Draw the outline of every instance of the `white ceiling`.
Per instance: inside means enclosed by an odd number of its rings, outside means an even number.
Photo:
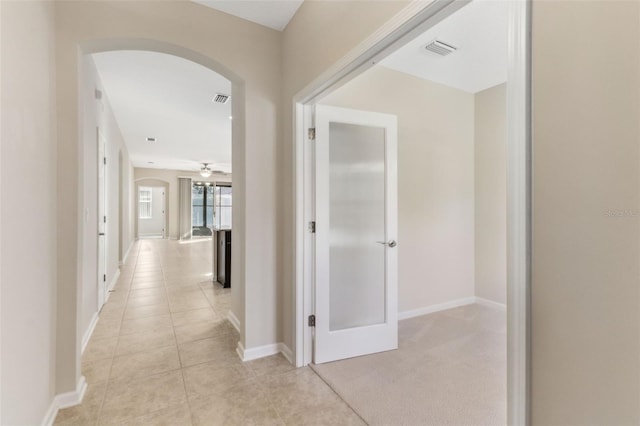
[[[475,0],[402,47],[379,63],[383,66],[472,93],[476,93],[506,81],[507,77],[507,60],[508,0]],[[436,38],[457,47],[457,51],[444,57],[425,50],[424,46]]]
[[[203,162],[211,163],[214,170],[221,170],[227,173],[231,172],[231,100],[225,104],[213,103],[212,100],[216,93],[231,94],[231,84],[227,79],[200,65],[175,56],[160,53],[141,51],[115,51],[95,54],[93,56],[106,93],[130,154],[134,167],[143,167],[197,171]],[[155,137],[157,142],[147,142],[146,137]]]
[[[276,30],[282,31],[294,15],[304,0],[191,0],[197,3],[245,19]]]

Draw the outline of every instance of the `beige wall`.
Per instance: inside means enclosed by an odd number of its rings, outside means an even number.
[[[133,171],[122,135],[114,116],[106,93],[103,87],[92,58],[88,55],[82,57],[82,73],[80,73],[82,143],[81,147],[83,160],[83,194],[82,225],[84,229],[81,254],[82,288],[81,336],[86,339],[92,322],[98,311],[98,268],[97,264],[98,206],[97,180],[98,176],[98,154],[97,127],[105,141],[105,153],[107,160],[105,171],[106,193],[106,208],[107,224],[105,229],[106,237],[106,265],[107,285],[112,285],[118,271],[120,259],[119,249],[120,237],[122,240],[124,253],[128,251],[133,241],[130,230],[132,219],[129,211]],[[120,162],[123,169],[123,196],[120,200]],[[102,98],[98,100],[95,96],[96,89],[102,91]],[[123,233],[120,232],[120,220],[122,220]],[[121,206],[123,210],[122,218],[120,214]]]
[[[0,385],[1,391],[0,410],[0,425],[33,424],[41,424],[53,398],[55,386],[55,302],[56,296],[55,265],[56,224],[55,167],[56,143],[55,131],[54,36],[54,15],[53,4],[49,2],[21,2],[1,1],[0,5],[1,51],[1,166],[0,185],[1,221],[0,271],[1,289],[0,344],[1,348]]]
[[[179,239],[179,229],[178,225],[179,221],[179,205],[178,182],[178,177],[192,177],[194,181],[211,182],[232,182],[232,175],[222,176],[213,175],[206,179],[201,177],[199,173],[184,171],[162,169],[140,168],[134,168],[134,178],[137,186],[144,185],[157,185],[162,183],[166,183],[167,187],[166,201],[167,205],[167,219],[169,223],[169,227],[167,233],[167,238],[175,239]]]
[[[392,114],[398,116],[398,226],[399,312],[403,313],[474,296],[474,95],[379,66],[369,70],[320,101],[323,104]]]
[[[506,154],[506,83],[475,94],[475,133],[474,137],[475,155],[474,170],[475,214],[475,296],[502,304],[506,304],[506,220],[507,161]]]
[[[640,249],[639,121],[640,113],[640,1],[545,2],[537,0],[533,5],[533,234],[532,311],[532,421],[534,425],[623,425],[640,424]]]

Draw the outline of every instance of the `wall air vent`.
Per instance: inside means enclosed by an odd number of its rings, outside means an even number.
[[[213,99],[212,101],[215,103],[219,103],[226,104],[230,98],[230,95],[223,94],[217,93]]]
[[[437,39],[436,39],[425,45],[425,49],[429,51],[437,54],[441,56],[446,56],[456,51],[458,48],[448,43],[443,42]]]
[[[146,140],[148,142],[156,142],[156,138],[154,137],[147,137]]]

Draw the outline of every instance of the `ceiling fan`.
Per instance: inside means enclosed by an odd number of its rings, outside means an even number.
[[[227,173],[222,170],[213,170],[209,164],[211,163],[202,163],[202,167],[200,169],[200,175],[205,178],[210,177],[212,173],[213,174],[217,174],[226,175]]]

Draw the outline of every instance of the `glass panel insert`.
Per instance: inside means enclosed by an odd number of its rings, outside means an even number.
[[[139,187],[139,219],[152,219],[152,188],[148,187]]]
[[[385,246],[376,242],[385,240],[385,129],[381,128],[341,123],[330,123],[329,150],[329,200],[330,222],[329,226],[330,298],[330,331],[384,323],[386,319],[386,291]]]

